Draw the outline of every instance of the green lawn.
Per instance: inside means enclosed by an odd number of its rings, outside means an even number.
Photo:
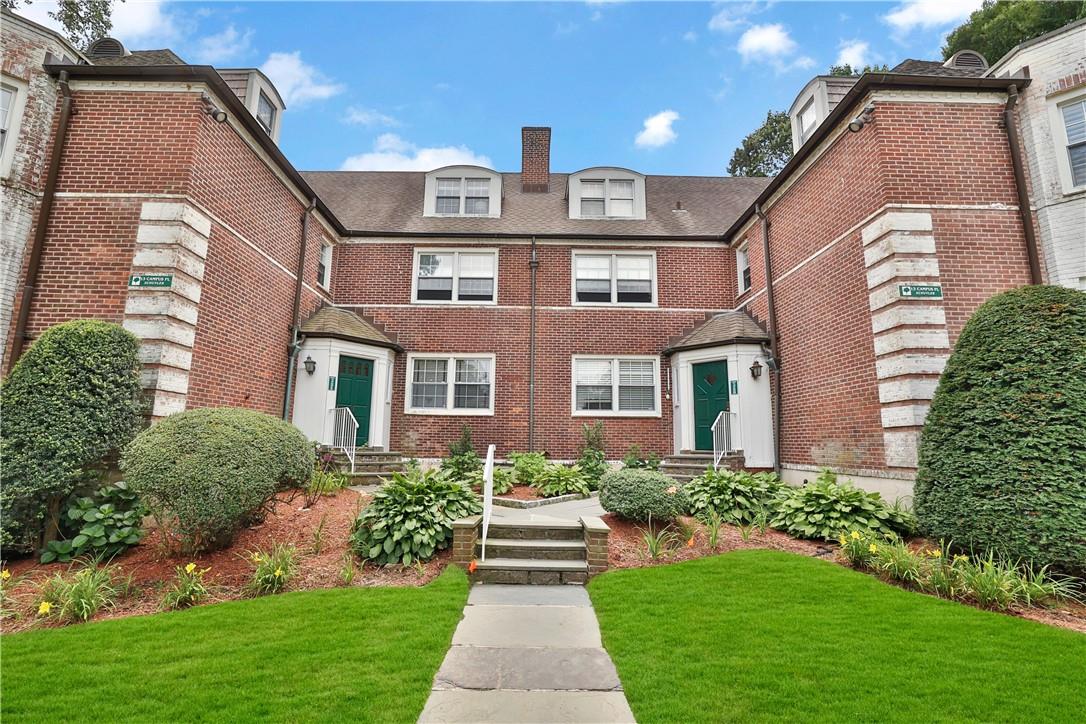
[[[607,573],[593,580],[588,587],[600,621],[604,643],[615,663],[635,717],[642,722],[764,721],[768,722],[939,721],[1072,722],[1086,718],[1086,636],[905,591],[828,562],[779,552],[742,551],[675,565]]]
[[[360,588],[291,593],[201,607],[187,611],[129,618],[5,636],[0,641],[2,680],[0,715],[4,722],[85,721],[363,721],[414,722],[429,696],[433,678],[449,645],[467,595],[467,580],[461,570],[452,567],[425,588]]]

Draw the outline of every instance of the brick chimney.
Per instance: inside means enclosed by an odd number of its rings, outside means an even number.
[[[547,192],[549,188],[549,160],[551,129],[547,127],[522,127],[522,192]]]

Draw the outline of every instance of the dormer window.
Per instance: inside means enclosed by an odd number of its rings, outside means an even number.
[[[645,202],[644,177],[640,174],[624,169],[591,169],[571,175],[568,189],[570,219],[645,219]]]
[[[259,94],[256,116],[257,120],[267,133],[271,135],[275,126],[275,117],[276,111],[275,107],[271,101],[262,90]]]
[[[806,104],[800,112],[798,118],[800,132],[801,144],[807,140],[813,132],[817,124],[816,110],[813,96]]]
[[[425,186],[424,216],[500,217],[502,187],[501,176],[495,172],[480,167],[463,166],[459,167],[448,167],[429,172],[426,177]]]

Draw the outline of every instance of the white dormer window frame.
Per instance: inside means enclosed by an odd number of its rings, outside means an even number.
[[[809,139],[818,125],[817,116],[817,109],[815,103],[815,98],[813,95],[804,105],[801,109],[797,117],[797,121],[799,125],[800,139],[800,146]]]
[[[645,220],[646,214],[645,177],[639,173],[619,168],[589,168],[571,175],[568,184],[569,219],[596,220]]]
[[[475,166],[452,166],[427,172],[424,190],[424,216],[435,217],[499,218],[501,214],[502,188],[501,175],[489,169]]]
[[[274,142],[278,143],[280,135],[282,116],[286,106],[278,92],[267,77],[260,70],[249,70],[245,94],[245,105],[258,124],[264,129]],[[260,118],[261,110],[261,97],[270,105],[272,112],[270,127],[265,121]]]
[[[263,90],[259,90],[257,94],[257,100],[255,116],[258,122],[270,136],[276,125],[276,118],[278,114],[275,105]]]

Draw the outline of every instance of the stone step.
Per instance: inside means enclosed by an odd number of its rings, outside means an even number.
[[[361,472],[357,471],[351,474],[348,469],[340,472],[347,478],[349,486],[382,484],[390,478],[390,474],[382,472]]]
[[[589,576],[587,562],[583,560],[543,560],[508,558],[489,558],[485,561],[478,561],[471,580],[478,583],[527,584],[531,585],[584,584]]]
[[[703,461],[674,461],[666,460],[660,464],[659,470],[663,472],[670,470],[681,473],[688,472],[699,474],[712,465],[712,460]]]
[[[405,467],[403,461],[383,460],[356,459],[355,466],[355,471],[368,472],[382,472],[403,471]],[[349,461],[344,460],[343,464],[349,466]]]
[[[488,556],[492,558],[505,558],[543,560],[585,560],[587,553],[583,540],[512,539],[488,538],[486,548]],[[476,555],[481,555],[482,545],[480,540],[477,544]]]
[[[554,521],[548,522],[526,521],[519,521],[507,523],[491,523],[488,530],[488,537],[492,539],[535,540],[583,540],[583,527],[579,521]]]

